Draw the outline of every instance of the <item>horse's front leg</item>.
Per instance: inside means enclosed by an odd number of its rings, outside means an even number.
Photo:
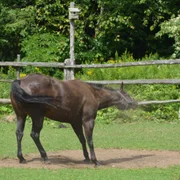
[[[26,161],[23,156],[22,151],[21,141],[22,141],[24,129],[26,116],[18,116],[17,114],[17,127],[16,131],[17,145],[17,157],[19,158],[19,162],[21,163],[25,163]]]
[[[43,158],[45,162],[48,162],[48,158],[46,153],[41,143],[40,138],[40,132],[42,129],[43,125],[44,117],[32,117],[32,129],[31,134],[30,134],[36,145],[40,153],[42,158]]]
[[[100,164],[96,158],[95,151],[94,151],[93,136],[94,123],[94,119],[90,119],[88,120],[84,120],[83,123],[85,133],[88,144],[90,151],[91,158],[92,162],[96,165],[94,166],[99,166]]]
[[[73,128],[73,129],[77,136],[79,140],[82,145],[83,152],[85,159],[85,160],[83,161],[88,162],[90,161],[88,153],[86,146],[86,142],[83,132],[82,125],[79,121],[79,123],[71,124]]]

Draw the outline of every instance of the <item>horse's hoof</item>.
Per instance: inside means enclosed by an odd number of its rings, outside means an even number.
[[[44,159],[44,163],[46,164],[50,164],[52,163],[48,160],[50,159]]]
[[[28,163],[27,162],[24,158],[22,159],[21,160],[20,158],[19,163],[24,164]]]
[[[95,163],[95,168],[97,168],[101,166],[101,165],[97,160]]]

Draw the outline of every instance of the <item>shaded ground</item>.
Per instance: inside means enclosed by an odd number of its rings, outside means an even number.
[[[180,165],[180,153],[177,151],[155,151],[139,150],[117,149],[96,149],[96,153],[97,157],[101,164],[101,168],[105,167],[118,168],[135,168],[156,167],[165,168],[174,165]],[[65,168],[94,168],[94,166],[91,162],[87,164],[83,162],[82,150],[65,150],[67,151],[51,152],[48,153],[49,159],[51,163],[47,164],[42,161],[39,154],[31,154],[25,155],[27,162],[26,164],[19,164],[18,159],[12,159],[8,158],[0,159],[0,167],[8,167],[39,168],[56,169]]]

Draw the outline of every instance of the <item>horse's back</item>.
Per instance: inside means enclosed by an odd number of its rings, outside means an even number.
[[[32,74],[28,75],[20,80],[21,83],[20,84],[21,88],[29,94],[32,95],[50,95],[48,96],[54,95],[55,92],[54,92],[52,87],[53,83],[54,80],[51,77],[40,74]]]
[[[31,74],[20,80],[21,82],[20,84],[21,88],[25,90],[28,94],[33,95],[44,95],[53,96],[55,97],[61,95],[70,97],[71,96],[77,96],[78,94],[82,96],[86,96],[88,93],[88,96],[91,96],[92,92],[91,86],[79,80],[67,80],[69,81],[58,80],[54,78],[40,74]]]
[[[58,120],[60,119],[68,119],[69,122],[71,118],[73,119],[84,111],[89,112],[89,110],[97,109],[98,103],[94,91],[93,87],[86,83],[79,80],[74,80],[64,81],[55,79],[48,76],[43,75],[39,74],[32,74],[22,78],[19,82],[19,88],[12,91],[14,91],[11,95],[11,99],[15,107],[17,103],[17,98],[15,99],[13,95],[17,89],[18,96],[21,95],[21,102],[18,104],[21,104],[21,109],[25,108],[24,110],[29,112],[35,110],[33,109],[41,104],[41,108],[45,108],[44,112],[47,117]],[[24,90],[20,93],[20,92],[21,90]]]

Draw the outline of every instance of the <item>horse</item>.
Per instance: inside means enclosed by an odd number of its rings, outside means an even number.
[[[30,74],[25,77],[19,80],[14,80],[11,85],[11,90],[10,95],[12,106],[16,115],[17,121],[16,137],[17,141],[17,156],[19,160],[19,163],[26,163],[25,159],[22,152],[21,141],[22,141],[26,118],[28,115],[32,120],[32,130],[30,136],[31,136],[39,151],[41,156],[45,162],[49,160],[46,152],[41,143],[40,138],[40,133],[42,129],[43,125],[44,117],[57,121],[65,123],[69,123],[72,127],[80,142],[81,143],[85,160],[84,161],[88,162],[92,161],[95,165],[95,166],[99,166],[100,164],[97,159],[95,154],[93,140],[93,132],[95,121],[96,116],[98,110],[112,106],[116,107],[120,110],[124,110],[132,108],[136,108],[137,103],[128,93],[123,90],[123,82],[121,85],[120,89],[117,90],[113,89],[100,87],[78,80],[70,80],[66,81],[60,80],[47,76],[40,74]],[[89,147],[90,155],[91,159],[89,158],[89,154],[86,145],[86,140]]]

